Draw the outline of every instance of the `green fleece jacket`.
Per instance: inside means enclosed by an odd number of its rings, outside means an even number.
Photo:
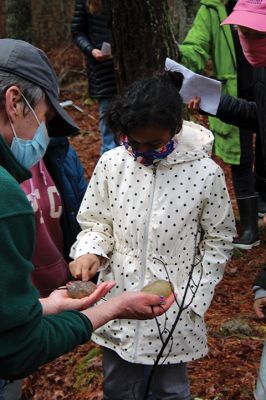
[[[231,29],[229,25],[220,26],[221,22],[227,17],[227,12],[223,1],[217,0],[201,0],[201,4],[191,28],[179,49],[181,57],[180,62],[191,70],[201,73],[203,72],[209,59],[212,58],[212,76],[222,82],[222,93],[237,97],[237,78],[236,73],[237,69],[234,45]],[[240,142],[239,129],[234,126],[225,124],[218,119],[213,117],[209,117],[209,125],[215,136],[214,153],[221,158],[227,163],[232,164],[240,164]]]
[[[38,299],[38,292],[31,282],[30,276],[33,266],[30,261],[34,245],[34,218],[33,211],[24,193],[18,184],[31,176],[29,171],[25,169],[17,162],[6,143],[0,134],[0,277],[0,377],[9,379],[20,378],[26,376],[36,370],[38,366],[50,361],[63,354],[70,351],[76,346],[85,342],[90,338],[92,331],[92,326],[89,320],[81,313],[74,311],[70,311],[55,315],[43,317],[42,312],[42,307]]]

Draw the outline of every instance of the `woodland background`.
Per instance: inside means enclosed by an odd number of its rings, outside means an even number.
[[[266,323],[256,320],[252,307],[252,284],[256,275],[266,261],[266,229],[260,225],[261,246],[246,252],[237,251],[226,268],[224,279],[218,286],[211,306],[206,316],[209,335],[209,355],[203,359],[189,364],[189,369],[192,393],[195,400],[252,400],[263,340],[266,334]],[[27,40],[40,47],[47,52],[57,72],[61,88],[61,100],[73,100],[84,112],[80,112],[69,106],[68,110],[80,127],[80,133],[70,140],[82,160],[87,180],[90,176],[99,157],[100,135],[98,128],[98,105],[88,97],[85,61],[79,50],[72,44],[70,26],[75,2],[71,0],[0,0],[0,37],[12,37]],[[92,343],[88,343],[42,367],[39,371],[25,379],[23,387],[23,400],[58,400],[62,399],[73,400],[87,399],[92,400],[100,400],[102,395],[101,386],[102,379],[101,358],[101,350]],[[175,41],[182,41],[192,22],[200,1],[192,0],[169,0],[170,29]],[[216,159],[224,170],[236,217],[238,213],[233,191],[229,166]],[[134,4],[138,3],[140,17],[144,7],[164,5],[167,0],[133,0]],[[130,12],[131,0],[109,0],[117,7],[123,21],[123,14]],[[207,125],[206,118],[197,118],[198,122]],[[119,29],[115,33],[119,42]],[[151,32],[144,33],[150,39]],[[126,40],[134,40],[130,36]],[[141,67],[146,66],[144,60]]]

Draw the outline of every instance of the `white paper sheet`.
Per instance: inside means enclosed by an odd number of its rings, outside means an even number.
[[[104,42],[102,44],[101,50],[102,54],[107,55],[111,55],[111,47],[110,43]]]
[[[216,115],[220,100],[221,94],[221,82],[195,73],[178,63],[169,58],[166,58],[165,65],[165,69],[168,70],[181,72],[184,76],[184,79],[180,94],[184,103],[187,104],[192,97],[197,96],[201,98],[200,108],[204,111],[213,115]]]

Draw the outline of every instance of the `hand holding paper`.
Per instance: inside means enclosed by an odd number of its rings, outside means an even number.
[[[180,72],[184,75],[184,79],[180,94],[184,103],[188,104],[190,100],[194,97],[201,97],[200,107],[202,110],[213,115],[216,115],[220,100],[221,94],[221,82],[195,73],[178,63],[169,58],[166,58],[165,65],[165,70],[176,71]]]
[[[111,47],[110,43],[104,42],[102,44],[101,51],[103,55],[110,55],[111,57]]]

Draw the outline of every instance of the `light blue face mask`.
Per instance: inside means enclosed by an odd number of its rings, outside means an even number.
[[[14,135],[10,148],[13,154],[18,161],[25,167],[29,169],[40,161],[45,153],[50,140],[48,136],[46,127],[45,122],[40,123],[39,119],[27,100],[22,93],[21,94],[34,116],[39,125],[35,133],[33,138],[30,140],[25,140],[18,137],[16,133],[13,125],[10,120],[11,129]]]

